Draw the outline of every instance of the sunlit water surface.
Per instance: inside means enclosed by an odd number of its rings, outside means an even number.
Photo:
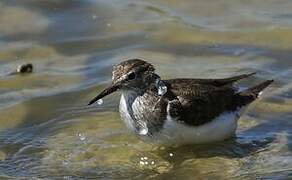
[[[252,179],[257,178],[280,179],[292,177],[292,18],[292,2],[288,0],[260,0],[254,1],[238,0],[234,1],[220,0],[216,1],[204,0],[189,1],[165,0],[136,1],[124,0],[44,0],[40,1],[30,0],[1,0],[0,5],[0,174],[1,179],[19,178],[70,179],[128,178],[137,179],[145,178],[170,179],[227,179]],[[86,106],[87,102],[110,82],[112,65],[130,57],[138,57],[146,59],[155,65],[162,78],[191,77],[217,78],[257,71],[256,76],[240,82],[239,86],[243,88],[253,85],[267,79],[274,79],[275,83],[265,92],[262,97],[250,106],[240,120],[236,138],[211,145],[198,145],[167,148],[143,143],[127,131],[118,114],[118,94],[105,98],[103,104],[90,107]],[[34,64],[35,70],[32,74],[8,76],[18,65],[29,61]]]

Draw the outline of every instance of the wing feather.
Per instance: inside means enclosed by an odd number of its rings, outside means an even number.
[[[181,105],[180,110],[181,113],[177,119],[186,123],[190,125],[196,126],[204,124],[211,121],[225,111],[229,110],[233,110],[237,107],[233,107],[233,97],[236,92],[235,88],[227,84],[224,86],[217,86],[212,83],[199,83],[190,79],[188,81],[187,79],[183,81],[169,80],[165,81],[168,87],[168,91],[167,96],[171,99],[178,99]]]

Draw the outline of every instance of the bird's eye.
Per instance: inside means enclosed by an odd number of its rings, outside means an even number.
[[[136,78],[136,74],[137,73],[134,72],[130,73],[127,77],[128,80],[132,80]]]

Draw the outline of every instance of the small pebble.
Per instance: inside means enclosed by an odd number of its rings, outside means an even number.
[[[26,63],[28,64],[23,64],[18,66],[16,72],[19,73],[31,73],[33,70],[33,65],[30,63]]]

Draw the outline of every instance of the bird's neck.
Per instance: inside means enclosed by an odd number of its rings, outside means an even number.
[[[125,99],[127,103],[127,105],[131,105],[137,97],[141,95],[141,92],[132,90],[124,90],[120,92],[122,93],[122,95]]]
[[[136,134],[139,134],[139,131],[142,129],[140,128],[144,125],[139,124],[134,114],[133,107],[136,104],[134,103],[137,98],[137,97],[141,96],[140,92],[132,91],[126,90],[128,91],[122,91],[122,94],[120,102],[120,106],[119,108],[122,120],[126,123],[127,127]]]

